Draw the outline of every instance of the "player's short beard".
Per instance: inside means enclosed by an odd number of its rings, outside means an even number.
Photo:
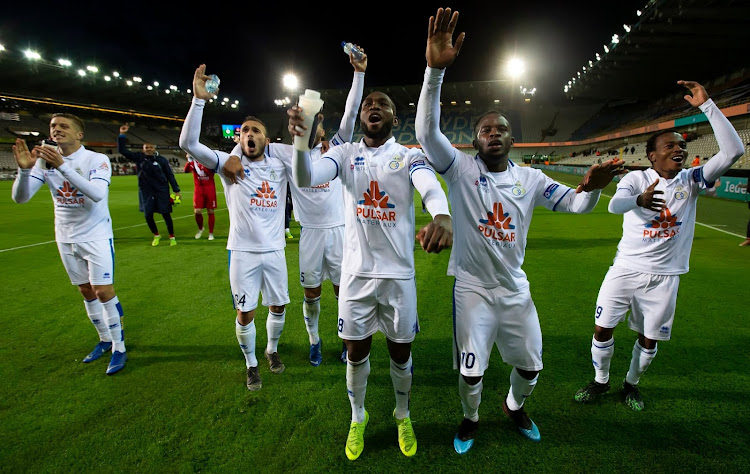
[[[393,125],[392,121],[385,124],[376,132],[371,132],[366,123],[362,122],[362,129],[365,136],[371,139],[376,140],[381,140],[391,135]]]

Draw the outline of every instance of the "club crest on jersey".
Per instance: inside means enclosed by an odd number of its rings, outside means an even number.
[[[271,180],[275,180],[274,181],[278,180],[278,176],[273,168],[272,168],[269,175]]]
[[[511,222],[512,220],[508,212],[504,211],[502,203],[494,203],[492,211],[486,211],[487,219],[479,219],[478,231],[493,245],[505,247],[514,247],[516,238],[515,227]]]
[[[489,188],[487,178],[481,175],[477,181],[475,181],[475,186],[476,186],[482,191],[487,193],[489,192]]]
[[[353,161],[351,165],[351,169],[357,171],[363,171],[365,168],[365,161],[364,157],[356,157]]]
[[[677,186],[674,195],[675,199],[679,200],[683,200],[687,198],[687,193],[684,187],[682,186]]]
[[[517,180],[511,191],[514,196],[519,197],[525,195],[526,191],[521,182]]]
[[[270,187],[268,181],[263,181],[260,187],[256,188],[256,193],[251,195],[250,204],[254,206],[271,210],[276,210],[278,203],[274,188]]]
[[[377,181],[371,181],[369,188],[363,194],[363,199],[357,202],[358,205],[356,211],[358,221],[362,223],[373,224],[378,224],[391,227],[395,226],[396,212],[390,209],[395,209],[395,205],[389,202],[389,197],[385,191],[381,191]]]
[[[653,218],[651,222],[646,224],[643,233],[643,237],[644,241],[652,241],[656,239],[671,239],[676,237],[679,233],[682,222],[677,221],[677,216],[673,216],[668,208],[664,208],[658,217]]]
[[[391,159],[391,160],[388,165],[390,169],[395,171],[400,169],[405,166],[404,165],[404,158],[398,154]]]
[[[64,181],[62,185],[56,189],[56,205],[67,207],[81,207],[85,202],[85,198],[83,194],[68,181]]]

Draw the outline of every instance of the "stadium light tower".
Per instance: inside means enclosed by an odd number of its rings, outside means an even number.
[[[513,58],[508,61],[506,68],[506,74],[513,78],[517,78],[524,74],[525,70],[525,64],[521,59],[517,58]]]

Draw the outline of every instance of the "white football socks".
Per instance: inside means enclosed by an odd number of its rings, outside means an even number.
[[[107,342],[111,341],[107,325],[103,318],[103,307],[101,303],[98,299],[95,299],[90,301],[84,300],[85,308],[88,316],[98,333],[100,341]]]
[[[122,352],[126,352],[124,340],[124,331],[122,325],[122,320],[123,312],[117,296],[116,296],[108,301],[102,303],[103,313],[104,319],[107,326],[110,337],[113,344],[112,351]]]
[[[598,383],[603,384],[607,383],[609,379],[610,363],[614,353],[614,338],[612,337],[607,341],[601,342],[592,337],[591,350],[592,362],[595,372],[595,381]]]
[[[483,383],[481,379],[476,385],[470,385],[465,381],[463,376],[459,372],[459,380],[458,384],[459,388],[459,393],[464,414],[464,418],[468,419],[474,422],[479,421],[478,411],[481,401],[481,396],[483,388]]]
[[[657,353],[657,349],[656,345],[653,349],[644,349],[636,339],[633,349],[630,367],[625,379],[628,384],[637,385],[641,377],[646,371]]]
[[[320,340],[318,326],[320,311],[320,297],[309,299],[305,296],[303,307],[303,314],[306,327],[309,336],[309,340],[311,345],[317,344]]]
[[[346,379],[347,385],[347,390],[352,410],[352,421],[360,423],[364,422],[365,414],[364,402],[366,393],[367,381],[370,371],[369,353],[362,361],[357,362],[347,361]]]
[[[410,394],[413,377],[413,370],[411,353],[406,363],[402,364],[397,363],[391,359],[390,362],[390,373],[394,389],[396,401],[395,417],[398,419],[403,419],[410,416],[409,408]]]
[[[266,323],[267,335],[268,340],[266,350],[267,354],[273,354],[274,352],[278,352],[278,344],[285,322],[285,310],[281,313],[274,313],[269,310],[269,311]]]
[[[531,380],[526,379],[519,374],[516,368],[513,368],[510,377],[510,382],[511,386],[508,395],[506,399],[506,403],[511,411],[517,411],[522,407],[526,399],[533,391],[538,379],[538,374]]]
[[[258,363],[255,353],[256,329],[254,320],[244,326],[240,324],[239,320],[236,320],[236,324],[235,327],[237,340],[246,360],[246,367],[257,367]]]

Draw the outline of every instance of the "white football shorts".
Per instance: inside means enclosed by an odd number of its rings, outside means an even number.
[[[94,285],[112,285],[114,281],[114,254],[113,238],[95,241],[76,243],[63,243],[57,242],[58,249],[64,266],[73,285],[79,285],[87,283]]]
[[[300,283],[303,288],[317,288],[326,280],[330,280],[333,285],[339,286],[341,274],[341,265],[343,256],[344,238],[344,226],[339,226],[332,228],[302,228],[299,244],[299,255]]]
[[[633,330],[652,340],[670,340],[679,285],[679,275],[657,275],[638,272],[623,268],[611,266],[608,271],[600,288],[595,308],[595,325],[606,328],[613,328],[626,317],[628,310],[630,310],[629,327]]]
[[[262,293],[262,304],[267,307],[285,305],[289,303],[287,269],[284,250],[279,250],[267,252],[255,252],[232,250],[229,253],[229,277],[235,308],[245,312],[253,311],[258,306],[258,293]]]
[[[542,336],[537,312],[528,289],[518,293],[510,293],[501,287],[485,288],[456,281],[453,292],[454,302],[453,320],[454,334],[454,369],[459,369],[462,375],[474,377],[483,375],[488,367],[493,344],[497,347],[505,364],[527,371],[538,371],[542,369]]]
[[[382,279],[356,276],[342,272],[338,306],[339,310],[338,329],[339,337],[346,340],[363,340],[381,330],[390,341],[400,343],[412,342],[419,330],[415,279]]]

